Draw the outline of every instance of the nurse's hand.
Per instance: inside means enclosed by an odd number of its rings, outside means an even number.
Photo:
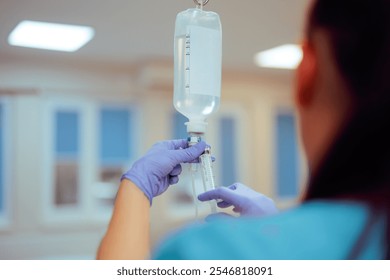
[[[186,140],[170,140],[156,143],[143,157],[134,163],[130,170],[129,170],[122,176],[121,180],[127,179],[133,182],[145,195],[149,200],[150,204],[152,204],[152,199],[166,191],[169,185],[175,184],[179,181],[178,176],[182,170],[180,163],[185,163],[192,162],[198,158],[204,151],[206,147],[206,143],[203,141],[189,148]]]
[[[264,216],[274,214],[278,212],[273,200],[249,188],[244,185],[239,183],[236,183],[228,187],[220,187],[210,191],[201,194],[197,197],[201,201],[207,201],[215,199],[223,200],[217,203],[218,207],[222,208],[226,208],[232,206],[234,207],[233,211],[237,212],[244,216]]]

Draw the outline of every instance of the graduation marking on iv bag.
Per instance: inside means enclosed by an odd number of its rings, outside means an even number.
[[[185,90],[187,94],[197,94],[213,96],[219,96],[220,90],[220,84],[221,74],[220,70],[221,60],[220,46],[221,42],[219,38],[220,34],[218,30],[196,26],[189,26],[184,42],[180,44],[182,48],[185,48],[184,68],[185,70]]]

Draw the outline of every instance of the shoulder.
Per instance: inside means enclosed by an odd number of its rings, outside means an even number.
[[[337,203],[322,201],[307,203],[280,214],[264,218],[238,219],[225,219],[200,225],[192,225],[183,229],[166,240],[155,253],[155,258],[160,259],[337,259],[345,257],[347,251],[352,247],[356,237],[363,227],[368,215],[368,209],[363,205],[355,203]]]

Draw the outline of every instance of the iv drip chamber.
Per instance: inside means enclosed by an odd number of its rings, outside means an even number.
[[[218,14],[208,11],[204,11],[198,8],[189,9],[178,14],[176,19],[174,45],[174,97],[173,102],[176,110],[189,119],[189,123],[186,123],[188,133],[204,134],[207,126],[206,120],[208,116],[217,111],[220,103],[221,87],[222,49],[222,38],[221,23]]]

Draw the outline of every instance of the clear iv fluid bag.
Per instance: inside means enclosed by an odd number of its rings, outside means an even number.
[[[208,116],[218,110],[220,102],[221,88],[222,43],[221,23],[218,14],[196,8],[194,9],[189,9],[178,14],[176,19],[174,49],[174,98],[173,102],[176,110],[188,118],[187,131],[197,133],[205,133],[206,124],[205,121]]]

